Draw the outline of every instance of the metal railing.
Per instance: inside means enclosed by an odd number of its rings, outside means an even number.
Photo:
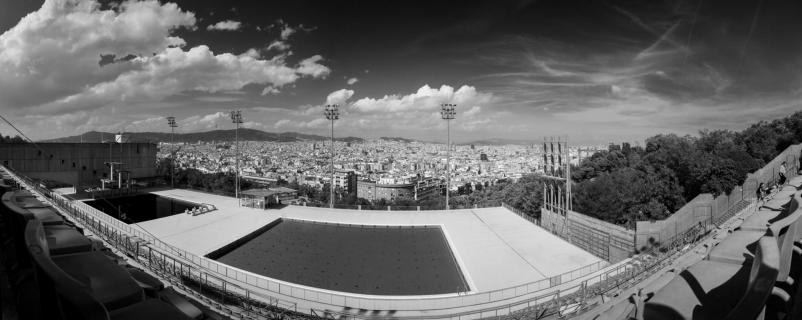
[[[335,204],[332,206],[336,209],[358,210],[369,211],[440,211],[445,210],[445,206],[439,207],[415,206],[379,205],[365,204],[366,205],[343,204]],[[481,208],[489,208],[498,207],[504,205],[496,205],[492,204],[475,205],[471,206],[462,206],[452,205],[450,210],[465,210]],[[330,208],[328,203],[307,202],[303,204],[294,204],[295,206],[299,206],[319,208]]]
[[[709,226],[703,225],[690,229],[634,258],[606,270],[607,263],[603,261],[556,276],[519,286],[480,293],[471,293],[458,296],[427,298],[366,298],[332,293],[283,283],[221,264],[207,258],[197,256],[167,244],[146,233],[136,229],[81,202],[73,201],[39,186],[26,178],[18,176],[10,170],[4,170],[23,186],[43,196],[44,200],[65,211],[102,237],[156,272],[168,278],[178,287],[199,294],[197,297],[231,314],[265,315],[291,311],[291,317],[305,317],[298,312],[297,303],[269,294],[271,293],[332,306],[340,310],[345,306],[369,310],[433,310],[501,303],[474,310],[427,317],[403,317],[414,319],[447,318],[477,318],[509,315],[558,313],[562,310],[582,311],[592,299],[616,289],[628,287],[649,276],[666,265],[689,244],[697,243],[709,230]],[[373,316],[346,313],[312,307],[310,314],[314,316],[360,319]],[[266,292],[252,290],[249,286],[262,289]],[[753,204],[743,210],[755,209]]]
[[[61,195],[39,187],[31,180],[21,177],[6,169],[21,184],[45,197],[53,206],[61,209],[89,225],[98,233],[112,239],[129,239],[113,241],[124,248],[124,243],[135,240],[139,247],[135,249],[125,248],[129,251],[148,252],[146,264],[154,266],[171,265],[170,274],[191,279],[204,279],[205,286],[210,287],[223,288],[223,292],[265,301],[268,305],[297,310],[297,302],[292,300],[302,300],[339,308],[344,306],[372,310],[398,310],[421,311],[443,310],[495,304],[501,306],[481,309],[480,313],[490,309],[499,311],[510,310],[511,306],[523,303],[530,305],[549,295],[545,290],[559,291],[558,287],[603,270],[608,264],[602,261],[552,277],[512,287],[490,291],[438,297],[371,297],[343,294],[286,283],[238,269],[186,251],[163,242],[150,234],[118,220],[82,202],[70,200]],[[153,262],[154,255],[165,262],[161,264]],[[542,295],[528,299],[524,296],[538,294]]]
[[[124,231],[119,224],[110,224],[105,214],[99,217],[85,209],[90,206],[83,203],[69,200],[59,194],[46,189],[42,188],[26,177],[19,176],[10,170],[3,168],[20,186],[38,194],[42,200],[68,216],[83,227],[130,257],[135,259],[155,273],[162,276],[183,290],[194,293],[187,284],[193,282],[196,291],[200,291],[205,301],[225,314],[234,315],[238,313],[243,315],[248,314],[253,316],[272,317],[278,314],[297,311],[297,305],[283,301],[271,296],[245,289],[236,284],[209,273],[204,270],[173,256],[152,248],[153,244],[143,238],[132,235]]]
[[[528,214],[521,210],[502,202],[501,205],[504,208],[516,214],[522,218],[537,226],[540,226],[540,223],[538,219]]]
[[[402,318],[423,320],[434,319],[474,319],[489,318],[512,319],[537,319],[556,314],[567,316],[585,311],[592,305],[592,301],[613,291],[625,289],[652,275],[669,264],[680,254],[689,250],[689,245],[699,243],[709,231],[706,227],[699,226],[672,239],[612,268],[605,270],[574,284],[530,298],[496,307],[492,307],[440,316],[415,316]],[[328,319],[346,319],[361,320],[374,319],[382,314],[356,314],[331,310],[312,309],[312,315]]]

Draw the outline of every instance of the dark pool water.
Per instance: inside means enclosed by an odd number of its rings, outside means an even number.
[[[181,213],[188,209],[198,206],[193,203],[165,197],[159,196],[155,194],[141,194],[139,195],[86,201],[87,204],[112,216],[126,223],[137,223],[147,221]]]
[[[442,230],[437,226],[398,227],[394,226],[361,226],[308,222],[293,220],[280,220],[247,237],[209,255],[213,259],[232,266],[277,279],[313,287],[345,292],[378,295],[423,295],[453,293],[467,291],[467,285]]]

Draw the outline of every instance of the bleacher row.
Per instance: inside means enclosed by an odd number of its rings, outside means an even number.
[[[792,185],[787,185],[774,198],[750,216],[734,218],[741,224],[730,229],[719,230],[720,237],[715,237],[698,251],[701,261],[688,262],[688,266],[679,266],[648,284],[626,300],[613,306],[593,319],[750,319],[802,319],[802,289],[799,282],[802,272],[802,191]]]
[[[212,319],[221,317],[201,304],[186,298],[170,287],[166,287],[159,279],[128,263],[124,257],[117,255],[96,238],[84,234],[84,230],[53,208],[39,200],[30,192],[12,187],[14,180],[3,178],[4,184],[0,184],[2,199],[0,214],[3,250],[0,258],[13,300],[14,308],[20,319]]]

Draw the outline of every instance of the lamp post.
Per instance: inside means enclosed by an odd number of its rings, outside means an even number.
[[[331,121],[331,141],[330,172],[331,176],[330,185],[330,208],[333,208],[334,188],[334,167],[333,169],[334,161],[334,121],[339,119],[339,114],[338,105],[334,104],[326,105],[324,113],[326,118]]]
[[[170,117],[167,117],[168,124],[171,129],[171,147],[174,143],[174,130],[177,126],[175,119],[176,118],[172,116],[168,116]],[[170,169],[171,173],[171,188],[174,188],[174,165],[175,155],[175,151],[174,149],[171,155]]]
[[[446,210],[450,210],[449,204],[450,178],[450,154],[451,150],[450,133],[450,121],[455,119],[456,112],[455,110],[456,104],[441,104],[441,118],[447,121],[447,166],[446,170],[447,176],[446,202]]]
[[[235,125],[235,148],[236,146],[235,155],[235,197],[239,200],[239,189],[240,185],[239,180],[239,155],[238,132],[239,127],[243,122],[241,112],[240,110],[234,110],[230,112],[230,116],[232,121]]]

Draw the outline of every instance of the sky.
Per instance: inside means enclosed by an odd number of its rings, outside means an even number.
[[[0,0],[0,113],[32,139],[47,139],[92,131],[169,131],[165,117],[176,116],[179,133],[234,128],[227,111],[242,110],[244,127],[273,132],[297,132],[328,135],[331,128],[322,111],[326,104],[338,104],[342,116],[335,123],[335,135],[367,137],[395,136],[444,142],[447,126],[439,113],[441,103],[456,103],[456,119],[450,123],[452,140],[462,142],[491,138],[541,140],[543,136],[568,136],[574,143],[589,144],[642,140],[659,133],[695,134],[702,129],[742,129],[754,122],[782,117],[802,108],[802,2],[789,0],[517,1],[126,1],[61,0],[33,1]],[[0,134],[17,134],[9,125],[0,122]]]

